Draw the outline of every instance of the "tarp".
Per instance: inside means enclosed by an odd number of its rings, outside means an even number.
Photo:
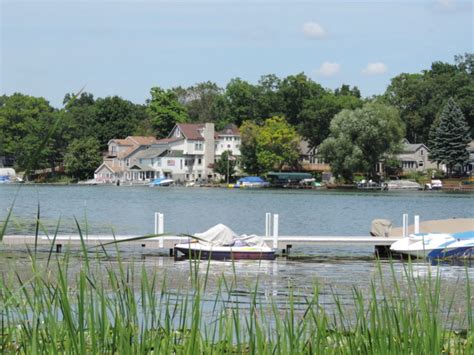
[[[392,228],[392,223],[390,220],[382,219],[376,219],[372,221],[370,234],[373,236],[379,236],[388,237]]]
[[[265,243],[262,239],[255,235],[238,235],[228,227],[223,224],[219,224],[203,232],[194,234],[200,243],[205,245],[212,246],[242,246],[246,245],[251,246],[257,246],[262,247],[267,245]]]

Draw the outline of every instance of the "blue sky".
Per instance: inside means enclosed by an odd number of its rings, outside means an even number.
[[[265,0],[217,1],[209,0],[139,1],[80,0],[44,1],[0,0],[0,94],[22,93],[44,97],[59,108],[65,93],[76,91],[83,87],[97,97],[119,95],[136,103],[144,103],[152,86],[164,87],[187,86],[209,80],[223,87],[233,78],[239,77],[256,84],[261,76],[272,73],[282,77],[303,72],[325,87],[333,89],[344,83],[358,86],[364,96],[383,93],[391,78],[403,72],[415,73],[429,68],[433,61],[453,62],[454,55],[473,51],[473,4],[469,1],[444,0],[418,1],[315,1]]]

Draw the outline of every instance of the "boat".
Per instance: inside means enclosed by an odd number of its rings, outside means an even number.
[[[260,177],[256,176],[248,176],[239,179],[236,184],[233,185],[234,188],[258,188],[267,187],[271,184]]]
[[[6,184],[11,183],[17,181],[15,170],[12,168],[0,168],[0,184]]]
[[[394,243],[390,248],[390,251],[419,258],[426,258],[430,260],[449,258],[459,258],[470,257],[474,255],[474,231],[465,231],[467,232],[453,233],[424,233],[410,234],[408,238],[403,238]]]
[[[175,183],[174,182],[174,181],[175,180],[164,177],[153,179],[149,185],[150,186],[169,186]]]
[[[425,186],[425,190],[441,190],[443,187],[442,181],[438,179],[433,179],[435,180],[431,180],[431,183],[426,183]]]
[[[267,246],[263,239],[255,235],[237,235],[228,227],[222,224],[219,224],[202,233],[198,233],[191,237],[189,242],[175,245],[175,256],[179,252],[185,257],[195,259],[232,260],[243,260],[247,259],[254,260],[274,260],[276,256],[275,250]]]
[[[357,189],[362,190],[384,190],[387,188],[385,184],[382,185],[378,183],[371,180],[367,181],[365,180],[360,181],[362,182],[357,183]]]
[[[422,189],[421,185],[416,182],[408,180],[391,180],[389,181],[384,183],[384,187],[385,186],[387,190],[420,190]]]

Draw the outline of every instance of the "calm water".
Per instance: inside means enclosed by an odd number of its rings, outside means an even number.
[[[474,194],[435,192],[336,192],[328,190],[248,190],[209,188],[170,188],[91,186],[50,186],[32,185],[16,186],[0,186],[0,220],[4,219],[17,193],[13,212],[15,219],[10,232],[23,233],[32,232],[39,202],[42,221],[47,228],[53,229],[61,217],[61,231],[76,231],[74,216],[82,223],[87,219],[90,234],[110,233],[112,229],[118,234],[139,234],[152,233],[154,228],[154,212],[162,212],[165,216],[165,231],[176,233],[193,233],[203,231],[218,223],[224,223],[238,233],[264,235],[265,221],[265,212],[278,213],[280,217],[280,235],[368,235],[371,221],[376,218],[391,219],[395,226],[401,226],[402,213],[408,213],[411,223],[415,214],[420,215],[421,220],[441,219],[453,217],[470,218],[474,217]]]
[[[279,213],[280,217],[280,235],[368,235],[371,221],[376,218],[390,219],[400,227],[403,213],[409,213],[411,222],[414,214],[419,214],[422,220],[441,219],[453,217],[470,218],[474,217],[474,194],[438,192],[341,192],[321,190],[239,190],[212,188],[164,188],[97,186],[58,186],[26,185],[20,186],[0,186],[0,220],[4,219],[16,195],[10,233],[32,233],[39,202],[42,223],[52,233],[60,217],[62,232],[76,231],[74,216],[84,225],[86,219],[90,234],[110,233],[113,228],[116,234],[144,234],[154,232],[154,212],[165,213],[165,232],[190,233],[203,231],[218,223],[224,223],[238,233],[264,234],[265,212]],[[245,292],[258,278],[263,299],[271,298],[284,305],[290,289],[306,294],[311,293],[313,282],[319,283],[322,301],[332,305],[334,293],[346,303],[352,303],[352,288],[354,284],[363,289],[369,289],[371,281],[377,278],[378,268],[371,247],[325,246],[292,249],[292,258],[261,262],[239,261],[235,266],[240,285],[239,299],[245,303]],[[128,248],[122,253],[126,260],[142,263],[150,270],[158,270],[160,275],[167,275],[172,282],[171,288],[185,293],[189,278],[189,261],[177,261],[150,251]],[[447,289],[446,297],[474,279],[474,262],[464,265],[443,265],[435,267],[422,261],[413,265],[415,274],[422,276],[439,272]],[[0,251],[0,272],[15,270],[21,273],[28,273],[29,259],[24,249]],[[233,267],[229,262],[211,262],[211,273],[217,277],[222,275],[233,276]],[[403,279],[405,263],[396,261],[393,266],[398,279]],[[465,293],[461,292],[455,302],[461,314],[466,305]],[[390,274],[392,265],[385,261],[381,266],[383,274]]]

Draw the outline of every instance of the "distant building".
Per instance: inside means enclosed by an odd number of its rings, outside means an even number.
[[[410,144],[405,138],[402,143],[402,152],[395,157],[401,162],[401,167],[404,172],[424,171],[428,169],[433,169],[437,168],[436,163],[429,161],[429,154],[430,150],[426,145],[422,143],[414,144]]]
[[[474,140],[471,140],[470,144],[468,145],[467,149],[469,153],[469,159],[468,163],[466,167],[466,173],[469,175],[473,176],[474,174]]]
[[[301,140],[300,147],[300,162],[301,166],[304,171],[317,171],[319,172],[330,171],[330,165],[324,162],[324,161],[318,154],[317,148],[311,148],[309,142],[305,140]]]
[[[141,137],[131,136],[124,139],[112,139],[108,144],[108,151],[104,158],[103,163],[95,170],[95,180],[108,182],[150,180],[162,176],[183,182],[188,181],[207,181],[216,178],[213,168],[214,163],[226,151],[230,151],[233,156],[240,157],[240,135],[238,129],[235,125],[228,125],[222,131],[216,132],[213,123],[196,124],[176,124],[167,138],[158,140],[153,137]]]

